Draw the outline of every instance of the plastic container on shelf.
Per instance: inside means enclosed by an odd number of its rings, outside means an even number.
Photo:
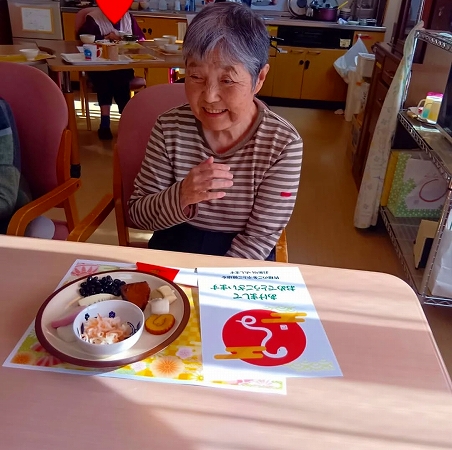
[[[185,11],[196,11],[196,5],[195,0],[186,0],[185,7]]]
[[[375,54],[367,53],[359,53],[357,57],[357,65],[356,70],[358,78],[368,78],[372,77],[372,74],[375,62]]]

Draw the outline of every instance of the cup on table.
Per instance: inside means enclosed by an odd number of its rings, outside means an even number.
[[[163,48],[164,45],[170,43],[168,38],[154,38],[154,40],[153,40],[156,45]]]
[[[84,44],[93,44],[95,41],[95,35],[87,34],[81,34],[80,37],[81,42]]]
[[[20,51],[25,57],[27,61],[34,61],[39,52],[39,49],[20,49]]]
[[[169,53],[176,53],[179,49],[179,45],[177,44],[165,44],[164,46],[164,50]]]
[[[119,45],[112,43],[103,43],[101,44],[102,54],[107,59],[113,61],[118,61],[119,59]]]
[[[84,44],[83,47],[84,52],[85,60],[90,61],[96,61],[102,54],[102,48],[98,48],[96,44]]]
[[[178,36],[172,35],[163,35],[162,37],[169,40],[168,44],[175,44],[177,37]]]
[[[434,92],[429,92],[425,98],[420,101],[417,107],[420,112],[422,108],[422,111],[420,114],[420,118],[425,120],[429,123],[434,124],[437,122],[443,96],[443,94]]]

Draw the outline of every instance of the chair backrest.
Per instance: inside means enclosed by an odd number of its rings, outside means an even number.
[[[36,198],[50,191],[58,185],[57,174],[57,161],[62,135],[68,123],[68,111],[64,96],[59,88],[45,73],[34,67],[18,63],[0,62],[0,97],[4,98],[10,105],[13,112],[18,131],[21,149],[22,173],[30,186],[32,196]]]
[[[130,220],[127,208],[127,202],[133,191],[133,185],[135,178],[139,171],[144,157],[147,144],[153,127],[158,116],[172,108],[186,103],[185,88],[184,84],[163,84],[149,87],[136,94],[127,104],[122,113],[118,128],[118,134],[116,150],[119,163],[120,175],[115,169],[115,176],[121,176],[120,184],[122,188],[122,211],[127,227],[135,227]],[[120,181],[115,179],[115,183]]]
[[[79,30],[85,22],[86,21],[86,17],[91,11],[98,9],[95,7],[90,7],[88,8],[84,8],[80,10],[76,13],[75,20],[75,29],[76,35],[78,38],[78,32]]]

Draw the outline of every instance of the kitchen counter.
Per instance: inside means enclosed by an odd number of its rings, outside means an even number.
[[[386,27],[352,25],[342,25],[332,22],[309,20],[304,20],[293,17],[290,13],[274,14],[268,14],[265,10],[265,14],[262,10],[262,18],[267,25],[279,25],[303,27],[346,29],[357,31],[378,32],[386,32]],[[169,11],[151,10],[131,10],[129,11],[132,15],[139,16],[146,16],[158,18],[168,18],[186,20],[186,14],[193,14],[193,12],[177,11],[167,10]],[[61,7],[61,12],[77,12],[82,8],[72,7]]]

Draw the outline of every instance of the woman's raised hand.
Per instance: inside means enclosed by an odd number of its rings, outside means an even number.
[[[227,193],[220,189],[232,187],[233,183],[233,175],[230,171],[230,167],[226,165],[214,163],[213,157],[209,157],[208,159],[191,169],[186,178],[183,180],[180,191],[181,208],[184,209],[189,205],[198,203],[204,201],[223,198]]]

